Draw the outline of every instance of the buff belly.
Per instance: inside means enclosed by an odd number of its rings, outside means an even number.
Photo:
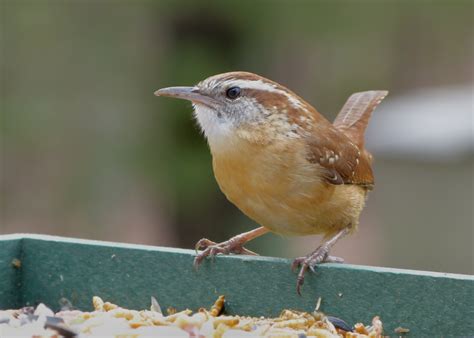
[[[228,199],[250,218],[272,231],[284,235],[299,235],[322,234],[329,236],[346,227],[357,228],[359,215],[365,205],[366,191],[363,187],[352,185],[331,185],[323,182],[317,166],[306,161],[304,157],[295,152],[282,150],[277,152],[263,148],[245,149],[240,148],[239,153],[231,153],[213,154],[213,165],[216,178],[221,189]]]

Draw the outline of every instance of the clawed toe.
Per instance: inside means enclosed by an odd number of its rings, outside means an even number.
[[[198,250],[204,250],[211,246],[217,245],[217,243],[210,240],[206,238],[203,238],[197,242],[195,246],[196,255],[197,253],[198,255]]]
[[[197,242],[195,247],[196,251],[196,256],[194,260],[194,267],[197,269],[202,262],[206,257],[213,257],[219,254],[227,254],[231,253],[235,254],[258,255],[258,254],[243,247],[239,241],[233,239],[220,243],[216,243],[208,239],[204,238]],[[197,250],[204,250],[200,252]]]
[[[323,245],[307,256],[303,257],[299,257],[294,260],[292,264],[292,270],[295,271],[299,266],[300,268],[297,279],[296,287],[298,295],[301,295],[301,288],[304,283],[305,274],[308,268],[314,273],[317,265],[323,263],[343,263],[344,261],[342,258],[328,255],[329,249],[328,247]]]
[[[334,256],[329,256],[329,254],[323,262],[326,263],[344,263],[344,259],[340,257]]]
[[[224,248],[219,247],[219,244],[210,244],[207,246],[199,246],[198,248],[199,241],[195,248],[205,249],[199,253],[198,251],[194,260],[194,264],[193,264],[196,270],[198,269],[203,260],[207,257],[213,257],[220,253],[226,253]],[[214,242],[208,241],[212,243]]]
[[[309,267],[314,273],[314,268],[310,263],[311,255],[304,257],[299,257],[295,259],[294,260],[292,264],[292,270],[295,271],[299,266],[300,268],[297,278],[296,287],[297,292],[301,297],[301,288],[304,283],[305,272],[306,272]]]
[[[296,269],[303,265],[307,257],[297,257],[299,258],[295,258],[292,263],[291,268],[293,272],[297,270]]]

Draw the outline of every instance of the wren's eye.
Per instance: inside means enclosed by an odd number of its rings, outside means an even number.
[[[230,99],[235,99],[240,96],[241,91],[240,87],[236,87],[238,86],[234,87],[230,87],[226,92],[226,96]]]

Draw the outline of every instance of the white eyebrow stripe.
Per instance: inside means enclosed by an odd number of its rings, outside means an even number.
[[[286,96],[288,100],[294,108],[297,108],[306,110],[305,106],[298,98],[283,90],[278,89],[276,85],[270,83],[264,82],[261,80],[246,80],[234,79],[230,79],[223,82],[223,85],[228,86],[237,86],[243,89],[252,89],[265,91],[274,93],[278,93]]]
[[[284,92],[281,90],[277,89],[275,85],[268,83],[264,82],[261,80],[248,80],[234,79],[230,79],[225,81],[224,81],[223,85],[226,86],[237,86],[244,89],[253,89],[271,92]]]

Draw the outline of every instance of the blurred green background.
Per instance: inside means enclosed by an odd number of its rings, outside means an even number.
[[[311,103],[331,120],[352,92],[371,89],[389,89],[390,95],[376,111],[367,135],[367,147],[375,153],[376,187],[361,218],[360,232],[338,243],[333,253],[353,263],[473,274],[473,56],[473,1],[41,1],[1,0],[1,118],[0,233],[29,232],[188,248],[203,236],[219,241],[256,226],[225,199],[214,180],[208,148],[193,120],[189,103],[152,96],[155,89],[175,85],[191,85],[211,75],[232,70],[252,71],[286,85]],[[247,246],[265,255],[292,257],[306,254],[319,244],[319,237],[285,238],[270,233]]]

